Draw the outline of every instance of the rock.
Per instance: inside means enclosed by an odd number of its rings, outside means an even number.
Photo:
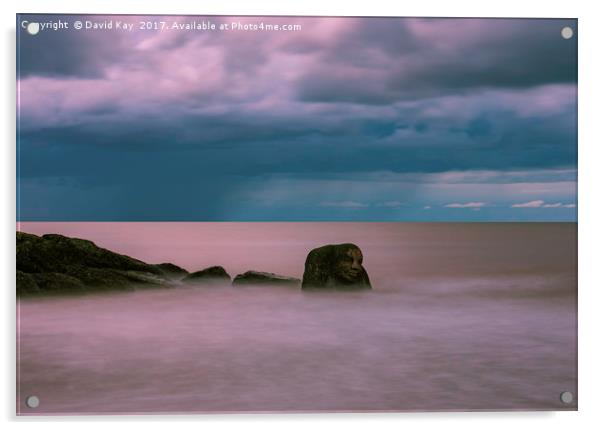
[[[40,289],[33,275],[17,270],[16,275],[17,295],[29,294],[34,293],[39,293]]]
[[[22,295],[38,293],[75,292],[93,290],[129,290],[137,288],[170,286],[162,268],[98,247],[91,241],[54,234],[48,234],[40,237],[32,234],[17,232],[16,237],[17,294]]]
[[[170,263],[162,263],[153,265],[158,268],[162,271],[163,275],[172,278],[180,279],[185,276],[190,272],[174,264]]]
[[[251,284],[258,285],[282,285],[299,286],[300,280],[296,278],[279,275],[273,273],[253,271],[247,271],[247,272],[237,275],[231,285],[247,285]]]
[[[363,256],[360,248],[356,245],[349,243],[343,244],[332,244],[313,249],[309,253],[306,259],[302,285],[302,289],[335,289],[348,290],[371,289],[371,286],[368,275],[363,266]]]
[[[226,271],[222,266],[214,266],[192,273],[184,277],[182,281],[191,284],[214,283],[230,283],[231,279],[230,275]]]
[[[17,231],[17,269],[29,273],[55,272],[65,273],[68,268],[75,265],[79,266],[125,270],[142,271],[162,275],[162,270],[154,266],[124,255],[119,254],[96,246],[92,241],[68,237],[56,234],[47,234],[41,237]]]
[[[86,289],[86,285],[80,280],[72,276],[66,274],[53,272],[41,273],[30,274],[35,281],[40,291],[49,292],[53,292],[68,291],[72,292],[79,291],[83,291]]]

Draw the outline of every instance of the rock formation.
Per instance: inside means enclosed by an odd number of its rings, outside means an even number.
[[[91,241],[54,234],[39,236],[17,231],[16,243],[17,295],[47,293],[65,293],[104,290],[128,290],[151,287],[171,287],[176,279],[189,284],[220,283],[230,283],[231,277],[222,266],[214,266],[189,274],[186,270],[171,263],[151,264],[98,247]],[[314,249],[307,256],[302,283],[299,279],[266,272],[250,271],[237,275],[232,282],[233,286],[256,285],[283,285],[299,287],[300,283],[303,289],[371,289],[367,272],[362,265],[362,252],[355,244],[328,245]]]
[[[370,281],[367,273],[363,266],[363,256],[359,247],[350,243],[336,245],[332,244],[313,249],[309,253],[306,259],[302,285],[302,289],[335,289],[348,290],[371,289]]]
[[[203,270],[192,273],[183,278],[183,282],[191,284],[214,283],[230,283],[231,279],[230,275],[226,271],[222,266],[213,266]]]
[[[242,285],[247,285],[251,284],[256,285],[276,285],[299,286],[300,280],[296,278],[279,275],[272,273],[253,271],[248,271],[244,273],[236,276],[232,283],[233,286]]]
[[[162,263],[154,265],[154,266],[160,269],[166,277],[177,279],[180,279],[187,275],[188,275],[188,271],[174,264],[170,263]]]
[[[17,295],[46,292],[72,292],[92,290],[128,290],[140,287],[165,287],[169,286],[162,270],[154,265],[98,247],[91,241],[54,234],[48,234],[40,237],[32,234],[16,232]]]

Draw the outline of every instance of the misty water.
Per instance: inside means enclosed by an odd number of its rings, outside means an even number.
[[[316,228],[314,236],[305,232],[302,240],[264,242],[261,256],[271,262],[273,271],[300,277],[304,263],[296,258],[321,239],[350,238],[362,247],[366,266],[374,287],[373,291],[318,293],[287,287],[269,286],[233,287],[229,286],[187,287],[65,297],[24,298],[18,302],[18,408],[20,413],[102,413],[260,411],[333,411],[575,409],[577,404],[563,405],[558,398],[563,391],[577,392],[576,224],[403,225],[375,224],[362,230],[326,232]],[[244,237],[239,243],[230,242],[231,257],[240,260],[244,254]],[[31,394],[40,397],[40,406],[33,410],[24,406],[24,399]],[[289,266],[279,259],[283,254],[296,256]]]

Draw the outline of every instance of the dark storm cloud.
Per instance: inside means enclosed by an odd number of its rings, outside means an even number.
[[[199,53],[198,47],[214,47],[220,50],[228,69],[226,73],[248,72],[269,60],[274,41],[256,34],[244,34],[244,38],[235,33],[175,31],[158,32],[149,30],[131,32],[112,30],[76,30],[73,26],[75,21],[97,23],[113,22],[113,28],[117,21],[134,25],[135,30],[139,28],[141,21],[162,22],[169,26],[175,23],[185,24],[194,21],[209,20],[217,25],[223,22],[230,22],[234,18],[224,17],[170,17],[152,16],[154,17],[83,15],[20,15],[18,25],[22,22],[56,22],[60,21],[68,23],[68,29],[56,31],[49,28],[34,36],[21,29],[19,36],[18,62],[19,78],[24,79],[31,76],[77,78],[100,78],[104,76],[108,67],[117,65],[136,69],[153,66],[154,60],[161,59],[162,54],[188,47],[188,51],[182,53],[185,60],[193,60],[192,56]],[[144,46],[144,41],[152,40],[151,46]],[[241,21],[245,22],[249,20],[242,17]],[[281,21],[274,17],[272,21]]]
[[[103,76],[106,67],[123,58],[124,54],[120,35],[113,32],[94,33],[72,29],[74,20],[86,17],[69,15],[19,15],[19,23],[23,21],[33,22],[56,21],[68,22],[71,29],[56,31],[51,29],[45,30],[33,36],[24,31],[19,31],[19,48],[17,52],[17,64],[20,79],[32,76],[61,77],[70,78],[98,78]]]
[[[19,145],[18,149],[19,219],[56,220],[373,220],[395,219],[391,208],[407,210],[419,218],[424,205],[466,204],[498,195],[507,202],[542,200],[571,204],[576,158],[575,42],[561,39],[559,28],[574,21],[538,20],[298,19],[305,31],[297,33],[199,33],[161,32],[107,37],[98,33],[72,34],[53,31],[33,37],[20,35]],[[456,179],[453,195],[446,189],[436,189],[435,201],[423,201],[424,188],[445,184],[460,171],[465,183]],[[465,216],[457,210],[447,209],[425,220]],[[555,201],[537,195],[539,189],[554,194]],[[552,184],[547,189],[528,186],[530,182]],[[280,23],[292,18],[272,18]]]
[[[356,27],[341,35],[337,42],[321,53],[323,60],[298,80],[298,97],[304,101],[385,104],[400,100],[430,97],[482,88],[520,88],[555,83],[575,83],[577,76],[576,58],[577,52],[576,36],[567,41],[559,34],[563,27],[569,25],[576,29],[576,20],[445,19],[441,20],[403,20],[379,18],[364,21]]]
[[[416,129],[399,125],[394,118],[377,119],[358,116],[334,122],[328,118],[302,117],[269,118],[247,115],[178,116],[160,119],[143,117],[97,123],[28,130],[21,132],[22,175],[26,177],[73,175],[100,182],[115,179],[126,182],[139,179],[138,168],[147,171],[174,169],[162,181],[177,181],[184,166],[188,166],[190,174],[200,180],[207,180],[222,173],[246,177],[276,174],[309,174],[319,177],[325,172],[356,174],[376,171],[433,173],[449,170],[506,170],[530,168],[544,169],[573,165],[576,161],[576,149],[572,144],[575,132],[571,117],[563,113],[544,118],[523,118],[510,113],[498,113],[488,115],[481,113],[474,117],[455,121],[452,127],[448,121],[440,121],[425,128],[418,123]],[[125,158],[123,153],[144,160],[145,167]],[[119,173],[103,180],[108,165]],[[105,163],[96,164],[99,157],[106,157]],[[95,154],[87,158],[86,153]]]

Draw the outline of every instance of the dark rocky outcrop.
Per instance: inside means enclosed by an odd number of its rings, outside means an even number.
[[[188,275],[188,271],[174,264],[170,263],[162,263],[154,265],[154,266],[161,270],[164,276],[176,279],[180,279]]]
[[[151,264],[98,247],[92,241],[53,234],[38,236],[17,231],[16,238],[16,267],[17,295],[24,295],[46,293],[65,293],[104,290],[128,290],[151,287],[171,287],[176,279],[188,284],[221,283],[230,283],[231,277],[222,266],[214,266],[192,273],[171,263]],[[303,280],[266,272],[250,271],[237,275],[231,283],[236,286],[251,285],[285,285],[298,287],[300,283],[303,289],[337,289],[354,290],[371,288],[370,280],[362,264],[362,252],[355,244],[328,245],[311,250],[306,259]]]
[[[343,244],[332,244],[313,249],[309,253],[306,259],[302,285],[303,290],[314,289],[335,289],[348,290],[371,289],[370,281],[367,273],[363,266],[363,256],[360,248],[356,245],[349,243]]]
[[[183,278],[183,282],[191,284],[218,283],[230,283],[231,279],[230,275],[226,271],[222,266],[214,266],[192,273]]]
[[[34,276],[28,273],[23,272],[17,269],[16,276],[17,295],[36,293],[40,292],[40,289],[38,285]]]
[[[17,248],[16,253],[17,269],[29,273],[56,272],[65,273],[73,266],[81,266],[99,268],[108,268],[118,270],[124,270],[141,271],[161,275],[163,271],[153,265],[145,263],[139,260],[98,247],[92,242],[84,239],[72,238],[56,234],[47,234],[40,237],[32,234],[17,232]]]
[[[163,271],[154,265],[98,247],[91,241],[54,234],[39,236],[17,231],[16,245],[17,291],[18,295],[60,292],[66,293],[93,290],[129,290],[141,287],[166,287],[168,284]]]
[[[276,285],[299,286],[300,280],[296,278],[279,275],[272,273],[253,271],[248,271],[244,273],[237,275],[231,284],[237,286],[244,285]]]

